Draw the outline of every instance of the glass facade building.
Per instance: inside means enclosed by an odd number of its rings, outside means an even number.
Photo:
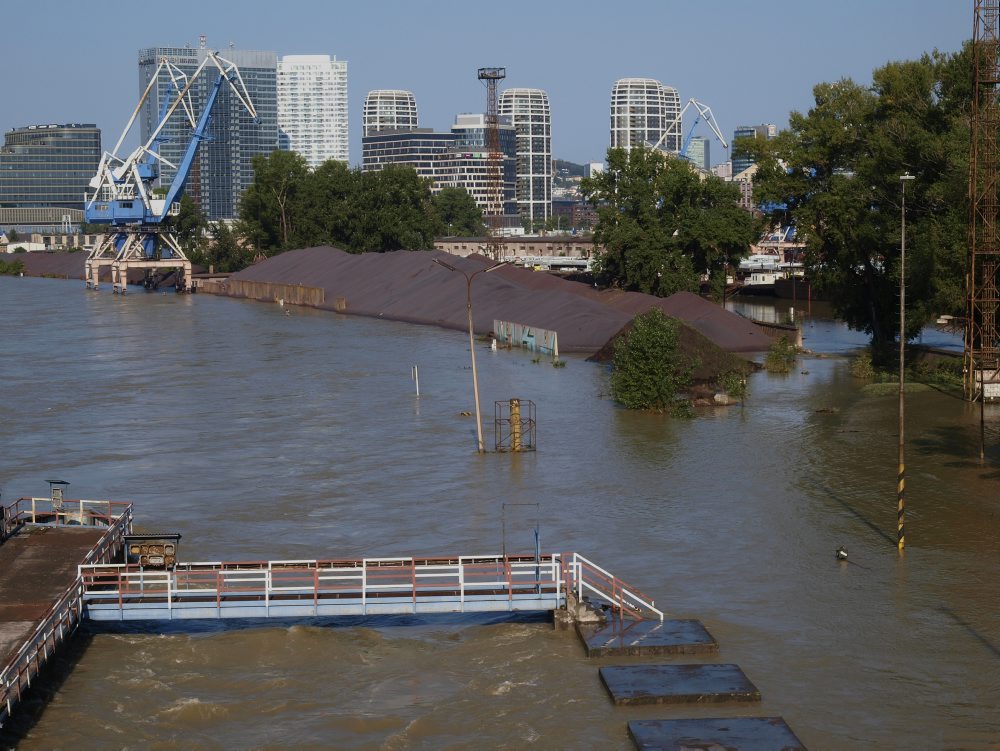
[[[740,138],[758,138],[766,140],[777,136],[777,126],[773,124],[761,124],[752,126],[738,126],[734,131],[733,144]],[[741,173],[753,165],[755,162],[750,156],[734,156],[732,160],[732,177],[734,178]]]
[[[200,146],[187,183],[186,190],[210,220],[231,219],[238,215],[239,198],[253,180],[252,160],[255,155],[267,155],[278,148],[277,97],[277,55],[273,52],[227,49],[219,54],[238,66],[259,119],[257,123],[224,82],[213,110],[207,138]],[[144,91],[155,73],[161,59],[165,58],[190,77],[207,54],[205,49],[159,47],[140,50],[138,59],[140,91]],[[160,120],[161,112],[170,104],[173,87],[168,71],[162,71],[140,113],[141,137],[145,143]],[[179,164],[190,141],[192,131],[182,109],[177,109],[162,132],[161,155],[174,165]],[[195,85],[192,96],[196,116],[202,111],[212,88],[218,79],[217,71],[209,71]],[[160,168],[159,186],[170,185],[177,170],[163,163]]]
[[[432,192],[436,193],[447,186],[465,189],[485,212],[490,201],[489,168],[489,154],[486,146],[485,117],[480,114],[458,116],[450,132],[444,133],[423,129],[404,131],[379,131],[362,138],[362,167],[364,171],[378,171],[392,164],[413,167],[419,176],[432,180]],[[515,199],[516,145],[514,129],[507,122],[500,125],[500,144],[503,155],[503,214],[516,217],[518,208]]]
[[[680,116],[681,108],[679,95],[676,89],[664,85],[655,79],[643,78],[628,78],[618,80],[614,85],[611,96],[610,113],[610,144],[612,148],[622,148],[629,150],[637,146],[659,144],[659,148],[675,154],[680,152],[682,145],[682,124]]]
[[[499,115],[509,119],[514,129],[516,142],[516,199],[520,216],[534,224],[548,219],[552,211],[552,173],[551,116],[547,92],[538,89],[514,88],[502,92],[499,103]]]
[[[687,149],[686,157],[691,163],[703,171],[708,172],[710,168],[710,143],[706,137],[700,136],[694,136],[691,139]]]
[[[85,191],[97,171],[101,156],[101,133],[95,124],[30,125],[13,129],[5,133],[4,144],[0,152],[0,207],[24,209],[39,208],[83,209]]]

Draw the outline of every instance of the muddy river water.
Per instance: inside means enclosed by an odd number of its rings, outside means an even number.
[[[201,295],[87,293],[79,282],[0,278],[4,331],[0,344],[0,486],[4,500],[47,493],[46,479],[69,480],[68,496],[134,501],[137,524],[146,530],[179,532],[185,560],[296,559],[531,550],[536,522],[545,551],[577,550],[656,598],[671,617],[700,618],[721,645],[719,661],[738,663],[763,694],[762,704],[675,708],[613,707],[600,683],[597,667],[617,660],[587,660],[576,637],[541,622],[473,619],[355,619],[347,623],[85,631],[34,700],[0,743],[25,749],[280,749],[627,749],[629,719],[781,714],[809,749],[1000,749],[1000,407],[987,410],[989,461],[977,463],[979,410],[935,390],[908,395],[908,545],[902,558],[895,548],[896,396],[866,396],[849,374],[845,353],[864,339],[818,317],[805,319],[805,345],[822,356],[803,357],[790,375],[755,374],[745,407],[720,408],[686,421],[624,411],[610,402],[606,368],[571,356],[562,369],[522,352],[477,351],[487,446],[493,446],[493,401],[518,396],[537,404],[537,453],[475,455],[471,379],[467,338],[456,332]],[[421,396],[415,396],[411,366],[419,366]],[[849,549],[849,562],[834,559],[837,546]]]

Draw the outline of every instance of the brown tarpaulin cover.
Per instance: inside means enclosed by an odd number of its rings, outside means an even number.
[[[557,331],[560,351],[594,354],[636,315],[655,306],[689,324],[725,351],[752,352],[766,350],[773,340],[752,322],[694,294],[683,292],[667,298],[617,290],[598,290],[587,285],[515,266],[506,266],[488,274],[478,273],[471,283],[475,331],[483,335],[491,330],[496,319]],[[384,253],[350,254],[328,246],[288,251],[232,275],[231,279],[268,283],[291,284],[322,288],[325,292],[324,309],[334,310],[340,297],[346,302],[345,313],[466,330],[466,277],[433,263],[436,257],[469,274],[492,266],[492,262],[481,256],[462,258],[440,251],[399,251]]]

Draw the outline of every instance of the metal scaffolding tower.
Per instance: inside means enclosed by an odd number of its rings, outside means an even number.
[[[497,84],[506,77],[505,68],[478,68],[478,79],[485,82],[487,93],[487,104],[485,116],[485,133],[488,156],[488,201],[484,215],[490,235],[487,244],[487,254],[495,261],[505,261],[506,252],[503,234],[503,211],[504,203],[503,158],[500,145]]]
[[[976,0],[973,36],[973,82],[970,165],[970,239],[967,284],[967,316],[965,330],[965,396],[970,400],[1000,398],[1000,336],[998,332],[998,311],[1000,307],[1000,159],[1000,30],[1000,0]]]

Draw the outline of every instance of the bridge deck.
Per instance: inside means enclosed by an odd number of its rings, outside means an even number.
[[[53,605],[77,579],[79,566],[89,552],[101,539],[107,529],[66,526],[54,527],[23,527],[0,545],[0,667],[5,666],[46,616]]]
[[[64,501],[60,498],[21,498],[8,507],[0,506],[0,727],[13,711],[33,679],[56,650],[78,625],[83,610],[79,566],[113,561],[132,525],[132,504],[109,501]]]

